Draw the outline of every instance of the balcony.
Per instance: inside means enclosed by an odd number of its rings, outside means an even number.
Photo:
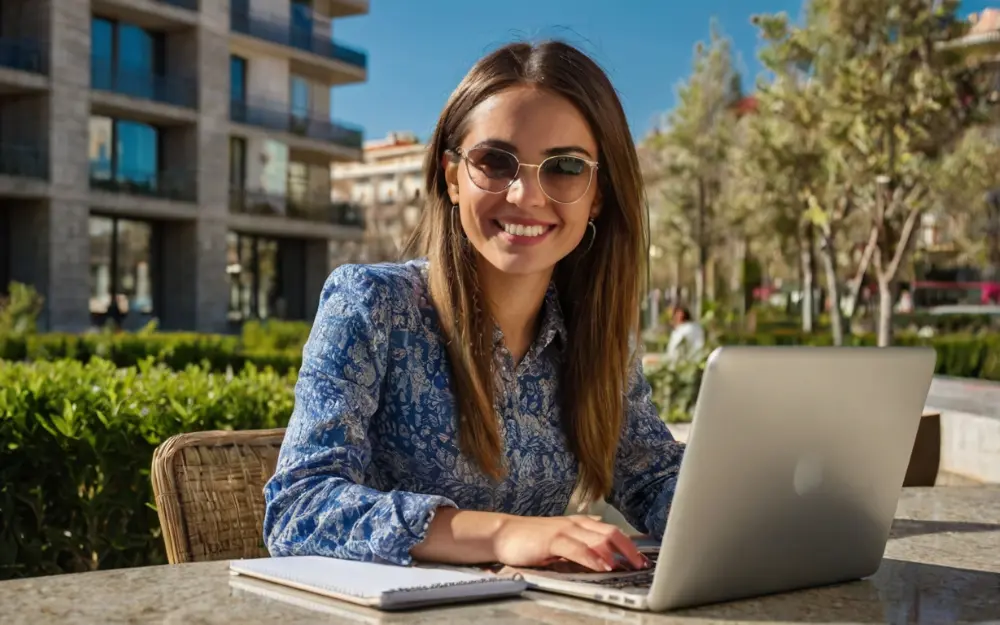
[[[47,70],[42,44],[37,41],[25,38],[18,38],[0,37],[0,67],[2,67],[39,74],[46,74]]]
[[[117,66],[112,60],[104,57],[91,57],[91,85],[93,89],[111,92],[135,98],[191,109],[196,109],[198,96],[196,80],[176,76],[157,75],[148,71]]]
[[[252,101],[231,100],[230,117],[231,121],[288,133],[352,149],[361,149],[363,141],[363,130],[323,119],[318,119],[289,111],[286,105],[256,99]]]
[[[252,14],[246,3],[233,1],[230,11],[231,22],[230,27],[232,31],[281,45],[291,47],[329,59],[338,61],[362,70],[367,70],[367,55],[362,51],[350,47],[335,43],[329,38],[319,35],[310,27],[293,27],[290,21],[281,17]]]
[[[155,0],[164,4],[194,11],[199,11],[199,0]]]
[[[334,202],[325,197],[295,198],[267,193],[261,190],[238,189],[230,189],[230,212],[237,214],[272,216],[278,216],[290,219],[358,228],[364,228],[364,213],[355,206],[341,202]]]
[[[182,202],[197,202],[196,171],[179,170],[152,172],[119,168],[114,172],[107,162],[92,162],[90,168],[90,189],[99,191]]]
[[[0,144],[0,175],[7,176],[47,180],[49,173],[49,161],[47,153],[40,145],[20,144]]]

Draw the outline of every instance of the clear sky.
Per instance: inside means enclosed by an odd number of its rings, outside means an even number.
[[[707,39],[710,19],[714,16],[735,45],[745,88],[751,88],[760,67],[756,59],[757,31],[750,23],[751,14],[785,11],[796,18],[800,12],[802,0],[372,0],[369,15],[335,20],[334,39],[368,51],[369,77],[366,83],[333,89],[333,118],[364,127],[366,138],[380,138],[390,130],[415,131],[422,140],[428,137],[449,94],[474,62],[486,52],[509,41],[558,37],[582,47],[604,67],[620,94],[634,134],[641,137],[674,102],[675,87],[689,73],[693,48],[698,41]],[[1000,7],[1000,0],[963,0],[962,14],[992,5]]]

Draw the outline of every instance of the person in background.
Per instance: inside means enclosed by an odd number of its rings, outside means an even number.
[[[429,142],[425,171],[425,204],[413,243],[418,258],[406,262],[342,266],[333,271],[324,287],[295,388],[295,403],[275,472],[265,487],[264,539],[272,556],[313,555],[410,565],[414,560],[458,564],[495,563],[531,567],[566,559],[596,571],[649,566],[631,539],[616,527],[584,514],[564,514],[572,501],[613,504],[637,530],[660,538],[665,530],[684,447],[674,440],[651,400],[651,388],[642,373],[639,336],[646,243],[642,177],[626,117],[611,82],[590,57],[562,42],[508,44],[479,60],[450,97]]]
[[[690,311],[681,305],[674,309],[672,316],[672,322],[673,328],[670,335],[667,348],[667,360],[674,362],[695,357],[705,348],[705,335],[704,330],[700,324],[692,320]]]

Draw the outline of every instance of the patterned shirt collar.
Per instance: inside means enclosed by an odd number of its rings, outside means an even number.
[[[556,287],[553,281],[547,289],[544,300],[542,310],[543,315],[536,340],[539,352],[549,346],[558,337],[557,347],[561,349],[567,344],[567,331],[563,314]],[[498,324],[494,324],[494,347],[498,347],[504,338]]]

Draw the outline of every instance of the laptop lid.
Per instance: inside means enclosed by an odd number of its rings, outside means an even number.
[[[936,354],[932,348],[774,347],[733,346],[716,349],[707,362],[648,607],[660,610],[732,600],[862,578],[874,573],[880,565],[935,366]]]

